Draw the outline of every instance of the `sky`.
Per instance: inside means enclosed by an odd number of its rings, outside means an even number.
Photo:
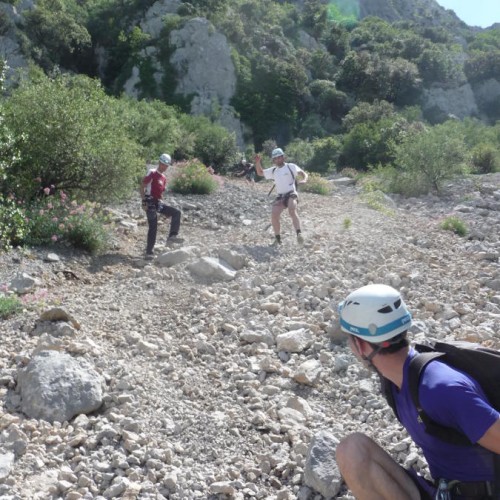
[[[473,26],[488,27],[495,23],[500,23],[500,0],[436,0],[442,7],[453,10],[458,17],[468,25]]]

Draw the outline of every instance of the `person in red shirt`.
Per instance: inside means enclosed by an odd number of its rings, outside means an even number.
[[[162,197],[166,187],[167,180],[164,173],[171,164],[171,156],[165,153],[160,156],[157,169],[151,170],[143,179],[140,185],[140,190],[142,201],[142,207],[146,211],[148,223],[148,229],[146,253],[146,259],[151,260],[154,256],[154,248],[157,236],[157,231],[158,213],[159,213],[171,218],[170,230],[167,240],[167,245],[175,243],[182,243],[183,239],[178,237],[181,218],[181,212],[179,209],[163,204]]]

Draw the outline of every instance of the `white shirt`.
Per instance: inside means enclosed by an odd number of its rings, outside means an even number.
[[[263,170],[264,176],[267,179],[275,181],[276,189],[278,195],[286,194],[290,192],[297,194],[295,185],[295,181],[299,172],[303,172],[303,170],[295,164],[291,163],[285,163],[282,167],[273,166],[273,167]]]

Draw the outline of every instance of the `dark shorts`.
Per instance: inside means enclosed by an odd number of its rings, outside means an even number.
[[[467,491],[467,493],[461,493],[454,490],[459,487],[458,485],[452,488],[450,499],[454,500],[483,500],[494,499],[494,495],[490,492],[494,489],[491,483],[488,487],[490,494],[486,490],[486,483],[477,482],[479,483],[461,483],[464,492]],[[437,487],[431,482],[427,480],[412,469],[404,469],[405,471],[417,487],[419,491],[421,500],[434,500],[436,495]]]
[[[432,483],[421,476],[413,469],[404,469],[404,470],[417,487],[419,491],[421,500],[433,500],[435,496],[437,489]]]
[[[289,193],[283,194],[276,197],[273,203],[273,206],[282,206],[283,208],[287,208],[289,199],[296,199],[298,204],[298,195],[292,192]]]

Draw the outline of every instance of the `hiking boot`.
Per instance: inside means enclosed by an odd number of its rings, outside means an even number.
[[[149,261],[154,260],[154,254],[152,253],[147,253],[145,256],[145,260]]]
[[[184,243],[184,239],[177,236],[171,236],[167,238],[166,245],[169,245],[180,244]]]
[[[271,245],[273,247],[277,247],[281,245],[282,244],[281,240],[275,239]]]
[[[297,243],[300,245],[304,243],[304,238],[302,234],[300,233],[298,233],[297,236]]]

